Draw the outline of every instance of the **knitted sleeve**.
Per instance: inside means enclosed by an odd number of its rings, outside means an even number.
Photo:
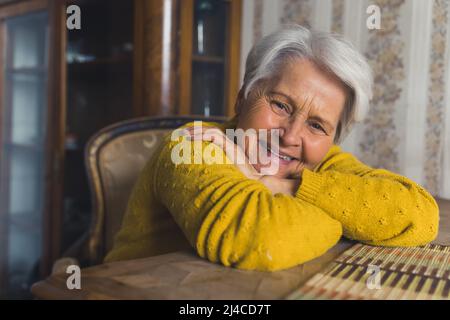
[[[341,151],[339,147],[334,146],[320,166],[314,172],[307,170],[303,171],[302,183],[298,191],[298,197],[320,208],[342,224],[344,236],[372,245],[391,246],[414,246],[423,245],[435,239],[438,231],[439,217],[439,209],[433,197],[419,185],[404,177],[382,169],[374,169],[363,164],[350,154]]]
[[[203,141],[188,141],[181,137],[176,141],[172,141],[168,135],[155,165],[153,186],[154,192],[165,207],[169,210],[191,244],[201,256],[213,262],[219,262],[226,266],[233,266],[238,268],[268,271],[288,268],[320,256],[337,243],[342,233],[342,225],[319,207],[300,198],[281,194],[272,195],[269,189],[261,182],[249,179],[232,164],[195,164],[175,163],[171,157],[177,145],[183,141],[187,147],[193,147],[195,143],[199,143],[203,151],[209,148],[215,153],[225,156],[223,150],[211,143]],[[197,151],[185,149],[193,158]]]

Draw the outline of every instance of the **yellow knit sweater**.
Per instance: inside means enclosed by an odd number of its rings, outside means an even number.
[[[423,245],[435,239],[438,231],[439,215],[437,204],[430,194],[411,180],[386,170],[370,168],[336,146],[332,147],[322,162],[314,171],[304,170],[301,185],[294,196],[272,193],[263,183],[246,178],[234,164],[174,164],[171,160],[172,148],[179,142],[171,140],[168,134],[159,149],[144,168],[132,192],[120,232],[116,236],[114,247],[105,259],[106,262],[143,257],[190,247],[194,247],[200,256],[211,261],[238,268],[272,271],[291,267],[320,256],[336,244],[342,235],[371,245],[388,246],[414,246]],[[202,124],[223,129],[235,127],[231,121],[224,124],[207,123]],[[224,152],[214,145],[215,152]],[[210,142],[198,142],[205,147]]]

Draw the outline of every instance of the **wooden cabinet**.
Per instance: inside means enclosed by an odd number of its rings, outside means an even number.
[[[84,0],[75,2],[81,9],[81,29],[64,30],[62,42],[66,43],[64,56],[65,82],[64,102],[65,108],[65,116],[63,120],[64,140],[61,145],[64,164],[62,165],[63,186],[60,198],[62,228],[61,251],[67,250],[90,226],[91,198],[84,162],[84,150],[89,138],[101,129],[113,123],[132,118],[136,116],[133,106],[133,70],[135,43],[134,38],[134,2],[119,0]],[[69,4],[75,3],[71,1],[61,5],[63,12]]]
[[[181,114],[222,115],[230,116],[234,115],[234,104],[239,88],[239,66],[241,10],[242,4],[240,0],[219,1],[215,0],[187,0],[181,2],[180,33],[179,95],[179,108]]]
[[[48,275],[56,258],[89,227],[91,206],[83,156],[84,148],[90,136],[102,128],[112,123],[140,116],[188,114],[233,115],[233,104],[238,91],[241,0],[25,0],[0,2],[0,139],[0,296],[27,294],[30,284],[38,278]],[[67,5],[77,4],[81,10],[81,30],[66,28]]]
[[[14,3],[0,11],[0,98],[0,266],[0,296],[20,297],[27,292],[30,280],[38,270],[48,267],[44,264],[55,256],[53,244],[57,236],[52,229],[54,221],[49,211],[50,197],[53,182],[52,155],[48,152],[52,148],[50,136],[54,133],[51,122],[55,107],[54,100],[50,93],[53,80],[50,62],[53,57],[50,46],[54,35],[50,32],[51,18],[50,7],[47,1],[26,2]]]
[[[137,4],[135,36],[135,42],[141,45],[135,51],[134,93],[134,107],[140,115],[198,114],[234,116],[234,104],[239,88],[240,43],[242,0],[138,0]]]

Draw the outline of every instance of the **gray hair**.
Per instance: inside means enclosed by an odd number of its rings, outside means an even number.
[[[246,61],[246,67],[243,86],[244,98],[247,98],[249,93],[259,81],[270,78],[281,64],[285,63],[286,59],[297,58],[308,59],[337,77],[349,90],[344,109],[336,133],[335,142],[339,141],[349,130],[354,123],[363,120],[369,109],[369,102],[372,97],[372,85],[373,79],[371,69],[363,55],[348,41],[340,35],[331,33],[309,30],[299,25],[290,25],[261,39],[251,50]]]

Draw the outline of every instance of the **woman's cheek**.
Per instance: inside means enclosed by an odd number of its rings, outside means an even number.
[[[308,169],[312,169],[316,167],[323,159],[331,147],[332,143],[326,141],[322,141],[318,140],[316,141],[309,141],[303,143],[303,153],[305,157],[304,160],[305,165]]]

